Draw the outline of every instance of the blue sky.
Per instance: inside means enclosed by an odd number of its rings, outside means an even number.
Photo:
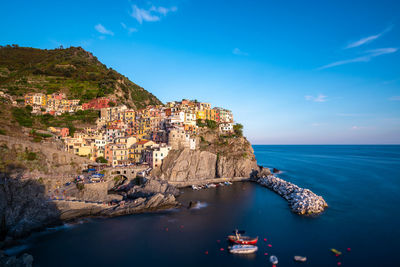
[[[153,93],[164,102],[185,98],[196,99],[231,109],[234,113],[235,121],[243,123],[248,140],[255,144],[400,144],[400,1],[326,1],[202,1],[186,0],[132,1],[15,1],[3,2],[0,11],[0,45],[11,44],[41,48],[80,46],[90,51],[108,66],[113,68]]]

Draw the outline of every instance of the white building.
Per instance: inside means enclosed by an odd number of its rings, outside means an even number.
[[[160,167],[164,158],[166,157],[171,149],[171,146],[161,145],[159,146],[154,146],[151,148],[145,150],[144,153],[144,159],[149,165],[149,166],[153,168]]]
[[[220,132],[225,133],[232,133],[233,131],[233,124],[231,123],[221,123],[220,122],[219,127]]]

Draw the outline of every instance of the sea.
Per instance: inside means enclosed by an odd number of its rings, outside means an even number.
[[[181,208],[158,212],[109,218],[84,219],[79,222],[33,235],[18,253],[28,252],[34,256],[34,266],[245,266],[272,266],[268,258],[275,254],[279,261],[278,266],[400,266],[400,146],[377,145],[254,145],[254,150],[259,165],[281,170],[279,177],[311,190],[325,199],[329,206],[323,214],[310,217],[293,214],[285,200],[275,193],[252,182],[239,182],[232,185],[195,191],[189,188],[183,189],[179,201],[183,203]],[[250,255],[234,255],[229,253],[226,238],[234,229],[245,230],[247,235],[259,237],[257,253]],[[293,260],[294,255],[307,256],[307,261],[301,264]],[[193,209],[187,209],[190,201],[200,203]],[[338,256],[331,252],[332,247],[343,253]]]

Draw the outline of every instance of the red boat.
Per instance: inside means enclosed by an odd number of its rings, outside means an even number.
[[[238,231],[237,229],[234,233],[236,234],[234,235],[229,235],[228,238],[229,241],[236,244],[251,245],[255,245],[258,241],[258,237],[252,238],[254,237],[244,236],[240,235],[244,233],[244,231]]]

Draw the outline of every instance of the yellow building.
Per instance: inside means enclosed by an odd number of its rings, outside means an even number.
[[[198,110],[200,111],[197,111],[196,115],[196,119],[198,119],[205,120],[206,118],[205,112],[202,110]]]
[[[204,110],[205,114],[205,119],[210,120],[211,120],[215,121],[216,119],[216,111],[213,109],[206,109]]]
[[[80,156],[88,156],[94,154],[92,153],[93,151],[91,146],[82,146],[75,149],[75,154],[79,155]]]
[[[152,141],[146,140],[142,140],[135,143],[129,150],[129,159],[133,160],[136,162],[140,162],[142,158],[142,153],[145,149],[154,145],[154,142]]]
[[[124,120],[129,123],[132,122],[136,121],[135,120],[135,118],[136,114],[134,110],[128,110],[123,113],[125,113],[124,116]]]
[[[47,105],[47,96],[46,95],[42,95],[41,100],[41,105],[42,107],[46,107]]]

